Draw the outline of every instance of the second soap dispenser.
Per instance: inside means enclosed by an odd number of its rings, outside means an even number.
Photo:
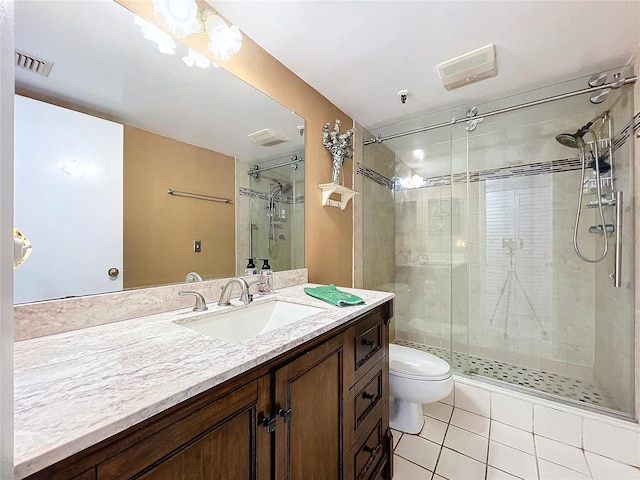
[[[261,259],[263,262],[259,275],[260,280],[259,287],[259,294],[265,295],[269,294],[273,292],[273,272],[269,263],[269,259]]]

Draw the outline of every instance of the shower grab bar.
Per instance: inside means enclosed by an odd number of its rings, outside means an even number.
[[[622,283],[621,275],[622,267],[622,224],[623,202],[623,193],[620,191],[615,192],[616,210],[616,230],[615,257],[615,269],[613,274],[610,274],[610,278],[614,281],[614,287],[620,288]]]
[[[219,197],[210,195],[197,193],[180,191],[169,188],[167,191],[168,195],[181,196],[204,200],[220,202],[229,204],[233,203],[231,199],[223,197]]]

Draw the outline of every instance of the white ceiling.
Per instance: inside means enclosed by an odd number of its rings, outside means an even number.
[[[303,119],[269,97],[223,69],[188,67],[181,61],[189,49],[178,43],[175,55],[162,54],[154,43],[144,39],[140,27],[133,23],[133,14],[112,0],[73,1],[45,1],[18,1],[15,5],[15,28],[16,48],[54,62],[50,75],[43,77],[16,67],[16,84],[19,92],[84,112],[249,161],[267,161],[290,155],[305,148],[297,127],[304,123]],[[246,135],[269,127],[290,140],[272,147],[259,146]]]
[[[469,102],[478,103],[626,64],[640,45],[640,1],[306,1],[211,1],[210,3],[267,51],[354,119],[370,128]],[[489,44],[496,44],[498,71],[497,77],[448,92],[442,86],[436,71],[437,64]],[[412,93],[406,104],[402,105],[396,94],[400,89],[409,89]]]

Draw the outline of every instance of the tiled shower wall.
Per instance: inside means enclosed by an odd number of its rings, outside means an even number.
[[[380,290],[393,290],[393,286],[395,274],[395,261],[391,252],[395,251],[395,226],[394,195],[389,178],[394,176],[395,164],[395,154],[384,145],[372,145],[367,148],[367,165],[357,164],[356,171],[359,177],[365,177],[362,187],[362,194],[358,200],[363,202],[362,208],[363,222],[363,236],[362,240],[366,245],[363,259],[364,271],[362,287],[367,289]],[[371,256],[371,252],[382,252]],[[396,302],[396,307],[400,306],[401,302]]]
[[[622,288],[613,288],[609,274],[615,270],[613,251],[606,260],[596,265],[594,298],[595,308],[594,380],[610,392],[615,392],[614,397],[622,411],[633,411],[633,395],[634,373],[633,351],[634,285],[635,241],[634,226],[635,210],[634,205],[633,136],[615,154],[617,164],[616,189],[623,192],[622,257]],[[606,221],[613,223],[613,217],[606,217]],[[640,114],[635,119],[640,123]]]

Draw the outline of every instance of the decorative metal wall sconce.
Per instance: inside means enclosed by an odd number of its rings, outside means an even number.
[[[333,160],[332,183],[341,184],[339,180],[342,166],[344,162],[345,158],[351,158],[352,154],[352,142],[351,138],[355,133],[355,128],[350,128],[344,133],[340,135],[340,120],[336,120],[333,131],[329,132],[329,123],[326,123],[323,128],[323,144],[331,153]]]
[[[352,154],[352,141],[351,137],[355,134],[355,128],[350,128],[344,133],[340,135],[340,120],[336,120],[333,131],[329,132],[329,122],[323,126],[323,145],[328,149],[332,156],[332,183],[320,184],[319,187],[322,191],[322,205],[337,207],[344,211],[349,201],[357,192],[343,186],[340,180],[341,169],[344,162],[345,158],[351,158]],[[334,194],[339,195],[339,200],[330,198]]]

